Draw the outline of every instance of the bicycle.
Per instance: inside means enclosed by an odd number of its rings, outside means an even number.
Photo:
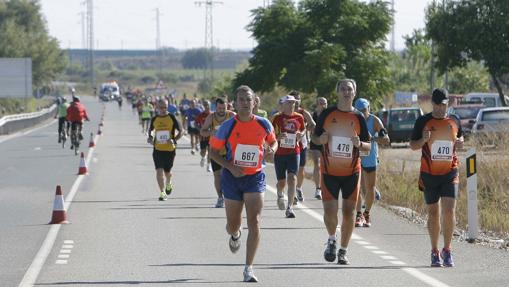
[[[79,147],[81,139],[79,136],[78,131],[78,124],[73,122],[71,125],[71,149],[74,149],[75,153],[75,155],[78,155],[79,151]]]
[[[60,142],[62,143],[62,148],[65,148],[65,144],[67,137],[66,133],[64,129],[63,128],[59,135]]]

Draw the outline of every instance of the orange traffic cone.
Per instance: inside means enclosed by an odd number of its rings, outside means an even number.
[[[86,163],[84,158],[84,154],[85,153],[81,152],[81,155],[79,168],[78,175],[82,175],[87,173],[87,168]]]
[[[51,220],[49,224],[65,224],[69,223],[67,220],[67,216],[66,211],[64,205],[64,199],[62,194],[61,187],[60,185],[57,185],[56,189],[56,193],[54,201],[52,216]]]
[[[101,125],[99,125],[97,134],[99,135],[103,134],[102,133]]]
[[[89,148],[94,147],[95,147],[95,141],[94,143],[93,133],[91,133],[90,136]]]

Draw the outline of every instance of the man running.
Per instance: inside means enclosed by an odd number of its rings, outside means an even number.
[[[172,175],[171,171],[174,162],[176,146],[176,142],[182,135],[180,125],[175,116],[167,112],[168,104],[164,99],[157,102],[157,115],[151,119],[147,142],[154,146],[152,156],[156,171],[156,177],[160,193],[159,200],[163,201],[167,200],[167,196],[171,194],[173,188],[171,180]]]
[[[423,192],[428,211],[428,220],[427,225],[431,243],[431,267],[453,267],[454,263],[451,251],[451,244],[455,223],[455,208],[459,182],[457,149],[462,149],[464,141],[460,121],[455,115],[447,116],[448,92],[444,89],[435,89],[432,93],[432,103],[433,109],[431,113],[421,116],[416,120],[412,134],[410,145],[412,150],[422,150],[419,187]],[[443,233],[444,246],[440,254],[438,247],[441,228]],[[439,214],[442,212],[443,218]]]
[[[321,176],[320,167],[320,158],[322,146],[318,145],[311,141],[309,147],[314,166],[313,171],[313,178],[315,185],[315,193],[314,197],[319,200],[322,200],[320,180]],[[316,101],[316,105],[315,110],[312,115],[314,122],[316,123],[320,114],[327,108],[327,99],[323,97],[319,97]],[[313,129],[311,135],[314,131]]]
[[[354,214],[360,187],[360,173],[361,167],[359,153],[370,151],[370,137],[364,117],[351,106],[356,92],[356,82],[351,79],[343,79],[338,82],[336,89],[338,100],[337,105],[328,108],[320,114],[312,139],[317,145],[323,145],[321,161],[322,181],[322,200],[324,211],[324,221],[329,237],[324,255],[326,261],[333,262],[336,258],[336,231],[338,224],[338,199],[340,191],[342,196],[342,218],[340,248],[337,252],[338,264],[348,265],[349,261],[346,255],[348,245],[354,228]]]
[[[205,163],[207,163],[207,169],[210,173],[211,170],[209,168],[210,162],[210,158],[208,153],[209,147],[209,136],[205,136],[201,135],[201,131],[199,136],[200,142],[200,156],[201,154],[200,166],[203,167],[205,166]],[[199,114],[196,118],[196,120],[197,128],[201,130],[202,127],[207,117],[211,114],[210,107],[210,101],[204,99],[203,103],[204,111]]]
[[[253,114],[264,118],[268,118],[268,115],[266,111],[262,109],[260,109],[261,105],[261,100],[259,96],[255,96],[255,105],[253,110]]]
[[[365,208],[363,213],[362,210],[362,193],[360,193],[360,197],[357,203],[356,211],[357,211],[355,223],[355,227],[371,227],[371,216],[370,212],[375,199],[375,194],[378,160],[378,144],[388,145],[390,142],[388,135],[380,119],[376,116],[370,113],[370,106],[369,101],[363,98],[358,98],[355,103],[355,108],[362,113],[367,122],[368,130],[372,137],[370,154],[365,154],[361,153],[361,166],[362,170],[361,175],[361,188],[364,192]]]
[[[200,132],[202,137],[212,137],[219,129],[223,122],[233,117],[235,113],[227,110],[227,106],[223,99],[217,98],[215,102],[216,111],[207,117],[204,124],[203,124]],[[221,190],[221,174],[222,166],[215,161],[211,159],[211,168],[213,172],[214,176],[214,184],[218,198],[215,207],[218,208],[224,208],[224,198],[223,193]],[[220,151],[220,155],[224,157],[226,156],[226,148],[222,148]]]
[[[293,209],[293,205],[295,200],[297,172],[299,167],[300,153],[301,147],[298,142],[305,136],[305,128],[304,119],[302,115],[295,112],[295,105],[297,100],[291,95],[282,97],[283,106],[282,111],[273,118],[272,123],[277,138],[279,142],[279,147],[274,156],[274,163],[277,181],[277,205],[280,210],[285,210],[284,191],[286,183],[288,186],[288,205],[286,208],[285,216],[288,218],[295,218],[295,213]]]
[[[288,94],[293,95],[297,101],[295,105],[295,111],[300,114],[304,117],[305,127],[304,135],[299,142],[300,148],[300,156],[299,167],[297,175],[297,179],[296,194],[297,198],[300,202],[304,201],[304,196],[302,188],[305,176],[305,166],[307,159],[307,149],[309,140],[307,132],[308,130],[312,131],[315,127],[315,122],[313,119],[311,114],[301,106],[301,97],[300,93],[296,91],[293,91]]]
[[[143,101],[141,108],[141,117],[142,133],[144,134],[148,133],[150,123],[154,109],[154,107],[147,98],[144,98]]]
[[[191,154],[195,155],[195,151],[199,150],[198,146],[199,144],[199,135],[200,133],[196,120],[197,117],[202,111],[196,107],[196,100],[194,99],[190,101],[190,105],[188,109],[186,110],[185,115],[185,120],[187,124],[187,130],[191,140]]]
[[[252,114],[255,93],[247,86],[239,86],[235,92],[238,115],[224,122],[210,141],[211,151],[211,158],[223,167],[221,179],[221,186],[225,199],[225,206],[227,222],[226,229],[230,236],[229,243],[230,250],[235,253],[239,250],[241,243],[241,227],[243,206],[245,205],[248,229],[245,267],[243,273],[245,282],[257,282],[258,280],[254,274],[252,266],[260,238],[260,220],[266,183],[265,178],[263,158],[268,153],[273,153],[277,148],[277,143],[272,126],[268,120]],[[222,148],[226,148],[227,153],[225,159],[221,154]],[[264,149],[265,143],[269,145]]]

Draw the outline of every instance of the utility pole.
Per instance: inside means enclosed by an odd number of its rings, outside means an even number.
[[[82,49],[86,50],[87,49],[86,32],[86,16],[84,11],[80,12],[81,16],[81,20],[82,44]]]
[[[158,58],[159,73],[162,73],[162,53],[161,48],[160,29],[160,12],[159,8],[157,8],[155,9],[156,15],[156,54]]]
[[[213,63],[214,59],[213,52],[213,9],[214,5],[219,5],[224,3],[220,1],[205,0],[207,1],[196,1],[195,4],[199,6],[205,6],[206,10],[205,17],[205,43],[204,47],[209,53],[209,57],[206,58],[206,66],[204,70],[204,79],[209,78],[212,83],[214,76],[214,70]]]
[[[395,52],[395,21],[394,14],[395,16],[394,1],[396,0],[392,0],[391,3],[391,10],[393,14],[393,18],[394,20],[392,26],[391,33],[390,48],[392,52]]]
[[[93,0],[87,0],[87,27],[87,31],[89,55],[89,67],[91,84],[94,89],[96,87],[96,83],[94,67],[94,27],[93,4]]]
[[[271,1],[269,0],[263,0],[263,7],[266,8],[271,5]]]

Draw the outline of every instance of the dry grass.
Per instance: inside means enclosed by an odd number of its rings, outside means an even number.
[[[508,138],[497,142],[504,143],[494,147],[476,145],[477,157],[478,203],[479,224],[482,230],[494,232],[508,236],[509,232],[509,153]],[[381,165],[378,176],[378,186],[383,192],[383,196],[385,204],[408,207],[421,214],[426,215],[426,208],[422,193],[418,190],[417,185],[419,170],[419,161],[413,156],[403,164],[401,159],[393,156],[395,150],[382,150],[380,156]],[[458,228],[467,229],[467,199],[465,159],[465,152],[460,152],[460,196],[457,203],[457,216]],[[418,158],[421,151],[414,151]],[[475,146],[474,141],[471,142]]]

